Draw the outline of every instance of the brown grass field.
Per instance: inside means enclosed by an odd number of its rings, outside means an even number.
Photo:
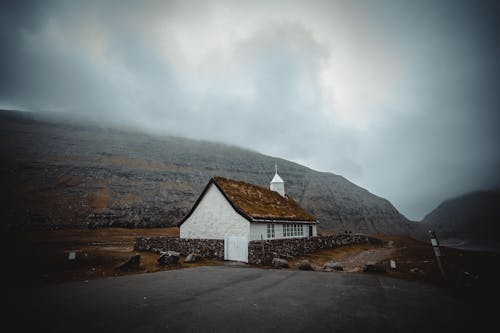
[[[145,252],[141,252],[141,270],[134,272],[123,272],[115,268],[137,253],[132,250],[135,238],[142,236],[174,236],[179,235],[179,228],[137,229],[113,228],[90,230],[65,230],[21,232],[10,234],[6,242],[7,247],[2,253],[10,253],[8,266],[10,275],[3,277],[9,279],[14,287],[28,287],[72,281],[85,281],[85,280],[130,274],[145,273],[171,269],[176,269],[200,265],[219,265],[223,262],[211,261],[207,260],[201,263],[193,264],[184,263],[184,257],[180,257],[180,265],[173,267],[161,267],[157,265],[158,254]],[[76,259],[71,261],[68,258],[71,251],[76,253]]]
[[[130,274],[146,273],[172,269],[179,269],[204,265],[224,265],[223,261],[207,260],[194,264],[186,264],[182,255],[178,265],[173,267],[161,267],[157,265],[158,254],[145,252],[141,252],[141,270],[134,272],[123,272],[115,268],[137,253],[133,251],[134,238],[142,236],[179,236],[179,228],[138,229],[106,228],[91,230],[66,230],[21,232],[4,234],[3,253],[6,260],[3,277],[14,288],[22,288],[73,281],[81,281]],[[344,268],[343,272],[324,274],[369,274],[363,272],[364,265],[369,261],[377,261],[385,266],[385,275],[397,278],[416,280],[437,285],[445,285],[464,290],[473,290],[487,288],[495,285],[500,276],[500,256],[492,253],[465,251],[448,248],[443,248],[448,280],[444,283],[437,265],[432,248],[429,244],[405,237],[373,235],[383,241],[383,245],[354,245],[319,251],[306,256],[289,259],[290,269],[296,269],[300,261],[306,259],[310,261],[316,270],[321,270],[324,262],[340,262]],[[76,260],[69,261],[68,256],[71,251],[76,252]],[[397,265],[396,269],[390,269],[389,260],[395,260]]]

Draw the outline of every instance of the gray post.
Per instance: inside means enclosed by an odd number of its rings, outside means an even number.
[[[440,270],[442,276],[444,280],[447,280],[447,276],[444,267],[442,260],[442,254],[437,237],[434,231],[429,229],[429,233],[431,238],[431,243],[433,247],[437,263]]]

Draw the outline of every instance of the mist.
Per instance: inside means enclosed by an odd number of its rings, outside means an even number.
[[[318,170],[339,174],[374,193],[388,199],[410,219],[419,220],[445,199],[470,191],[500,186],[500,115],[500,62],[500,6],[494,1],[378,1],[340,1],[175,1],[39,2],[7,1],[0,4],[0,41],[3,51],[0,56],[0,108],[36,111],[47,110],[84,117],[105,124],[132,127],[156,134],[166,134],[230,143],[297,162]]]

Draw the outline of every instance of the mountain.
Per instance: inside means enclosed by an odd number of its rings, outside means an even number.
[[[88,122],[78,121],[52,114],[5,111],[0,111],[0,136],[2,160],[0,164],[0,176],[3,186],[0,199],[3,206],[0,213],[3,228],[71,228],[113,226],[148,227],[173,226],[186,214],[211,177],[216,175],[240,180],[267,187],[274,173],[274,164],[278,163],[280,173],[285,182],[286,191],[301,205],[320,220],[320,226],[342,232],[346,230],[367,233],[407,234],[413,224],[397,211],[390,202],[373,194],[338,175],[315,171],[295,163],[233,146],[169,136],[151,135],[132,130],[109,128]]]
[[[441,239],[446,240],[465,241],[469,243],[483,244],[500,243],[500,189],[493,190],[472,192],[462,196],[445,201],[423,218],[422,223],[426,229],[434,229]]]

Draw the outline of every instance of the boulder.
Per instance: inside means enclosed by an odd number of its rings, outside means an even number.
[[[378,262],[372,261],[370,261],[366,263],[364,270],[364,272],[371,272],[378,273],[385,272],[385,268],[383,264]]]
[[[304,260],[299,263],[298,268],[300,270],[305,270],[312,271],[315,269],[311,266],[313,265],[307,260]]]
[[[289,264],[288,264],[287,260],[278,258],[273,258],[272,262],[272,266],[276,268],[289,268]]]
[[[172,251],[168,251],[166,252],[162,252],[159,259],[158,258],[158,263],[160,266],[169,265],[177,265],[179,260],[180,254],[179,252]]]
[[[420,277],[425,275],[425,273],[422,269],[418,268],[411,268],[409,271],[413,274],[420,276]]]
[[[328,262],[323,265],[323,270],[326,271],[343,271],[343,267],[340,263],[336,262]]]
[[[124,263],[116,268],[122,271],[135,271],[140,269],[140,260],[141,256],[137,254],[138,255],[135,255],[129,259]]]
[[[201,260],[201,256],[198,254],[194,253],[190,253],[185,259],[184,262],[187,263],[192,263],[199,262]]]

